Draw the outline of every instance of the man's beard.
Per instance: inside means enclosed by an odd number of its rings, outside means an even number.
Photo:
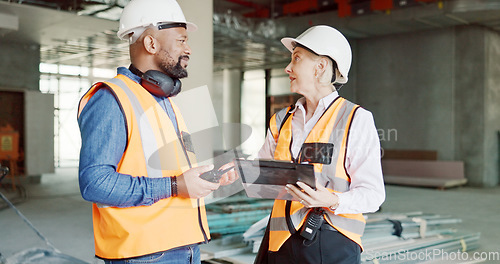
[[[188,76],[188,73],[186,69],[181,65],[181,60],[184,58],[188,58],[189,60],[189,56],[185,55],[181,55],[178,59],[177,63],[174,65],[170,64],[167,62],[163,61],[160,65],[161,70],[165,72],[168,75],[174,78],[180,79]],[[167,52],[166,55],[171,58],[169,54]]]

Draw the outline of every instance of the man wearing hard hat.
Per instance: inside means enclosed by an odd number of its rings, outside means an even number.
[[[226,172],[218,182],[213,183],[200,178],[200,174],[210,170],[212,166],[196,166],[196,158],[190,137],[179,110],[169,98],[180,92],[181,84],[179,79],[187,77],[187,68],[191,50],[188,44],[188,32],[196,31],[197,25],[187,22],[179,5],[175,0],[133,0],[123,9],[118,35],[120,39],[129,41],[131,64],[129,68],[119,67],[117,76],[110,80],[95,84],[82,98],[79,105],[78,118],[82,140],[79,171],[80,188],[83,198],[93,203],[93,222],[96,256],[108,263],[172,263],[200,263],[199,243],[208,243],[210,237],[203,198],[219,187],[234,182],[237,176],[233,170]],[[226,169],[229,164],[220,169]]]

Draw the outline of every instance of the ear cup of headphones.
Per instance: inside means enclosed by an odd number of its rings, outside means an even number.
[[[151,93],[157,96],[162,97],[168,97],[177,95],[181,90],[181,81],[178,79],[174,79],[167,75],[159,71],[155,70],[148,70],[142,75],[142,79],[141,83],[143,87]]]
[[[176,96],[181,90],[182,83],[181,82],[179,79],[173,79],[174,83],[172,91],[170,96]]]

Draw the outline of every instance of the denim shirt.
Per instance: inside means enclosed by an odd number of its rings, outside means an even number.
[[[156,178],[150,178],[143,175],[130,175],[118,173],[117,168],[127,144],[127,132],[124,114],[116,98],[109,88],[101,88],[90,99],[82,111],[78,120],[82,141],[79,163],[79,183],[82,196],[87,201],[118,207],[128,207],[146,205],[150,205],[160,200],[171,196],[170,177]],[[167,113],[177,132],[178,130],[175,115],[169,100],[164,97],[153,96]],[[141,78],[124,67],[119,67],[117,72],[140,84]]]

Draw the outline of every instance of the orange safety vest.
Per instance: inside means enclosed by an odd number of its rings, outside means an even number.
[[[305,143],[317,142],[335,144],[331,164],[324,164],[314,163],[315,176],[319,183],[324,185],[329,182],[327,188],[332,192],[342,193],[349,190],[350,178],[345,167],[345,163],[349,132],[353,117],[359,106],[352,103],[341,97],[337,97],[328,108],[315,125],[307,137]],[[269,251],[278,251],[283,244],[291,235],[291,230],[295,232],[302,226],[310,209],[306,208],[300,203],[295,201],[289,202],[289,209],[286,200],[275,200],[269,226]],[[292,137],[292,117],[293,113],[286,114],[292,110],[290,106],[273,115],[270,122],[270,130],[277,144],[274,156],[275,160],[292,160],[290,149]],[[361,238],[366,223],[362,214],[345,214],[335,215],[331,210],[325,210],[325,220],[334,228],[361,246]]]
[[[159,201],[149,206],[142,206],[123,208],[114,207],[98,204],[93,204],[93,222],[96,256],[106,259],[119,259],[140,256],[163,251],[182,246],[208,241],[210,237],[205,208],[203,199],[192,199],[176,197],[171,197]],[[177,134],[171,120],[150,93],[145,90],[142,86],[123,75],[119,75],[109,81],[95,84],[82,98],[79,105],[78,116],[95,92],[105,86],[109,87],[117,99],[122,109],[126,119],[128,144],[117,167],[117,172],[134,176],[165,177],[180,175],[185,171],[196,165],[196,158],[193,152],[187,151],[184,145],[184,136],[188,134],[186,127],[177,107],[172,103],[180,133]]]

